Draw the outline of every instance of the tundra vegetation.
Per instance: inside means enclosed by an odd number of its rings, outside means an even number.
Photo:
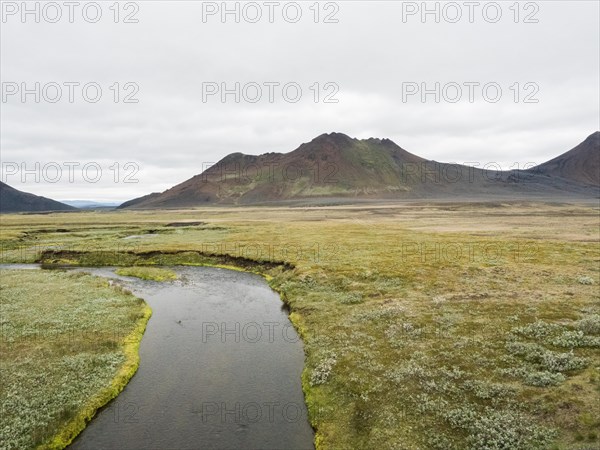
[[[2,219],[2,262],[42,262],[46,264],[111,265],[126,267],[189,265],[228,265],[264,274],[290,308],[290,318],[303,337],[306,359],[302,382],[318,449],[357,448],[406,449],[587,449],[599,446],[600,406],[600,242],[597,204],[507,203],[490,202],[279,208],[209,208],[177,211],[97,212],[39,215],[5,215]],[[16,349],[2,358],[37,367],[32,376],[26,365],[16,369],[5,363],[3,377],[12,387],[24,377],[46,377],[46,383],[32,382],[29,394],[32,403],[50,396],[64,408],[73,409],[75,393],[92,396],[100,390],[100,379],[110,379],[105,363],[76,366],[79,377],[91,380],[85,393],[72,387],[79,380],[44,372],[44,354]],[[31,309],[23,302],[6,301],[25,286],[18,277],[35,276],[47,281],[29,285],[27,298],[36,298],[61,277],[70,282],[71,275],[45,271],[32,275],[16,274],[2,278],[2,303],[32,322],[49,319],[45,311],[53,310],[51,299],[39,298],[39,309]],[[16,436],[58,423],[29,412],[26,402],[9,406],[12,421],[3,424],[1,432]],[[98,300],[86,307],[83,321],[110,328],[111,315],[100,312],[108,305]],[[96,299],[92,279],[84,278],[92,285],[78,289],[78,299]],[[61,315],[54,323],[67,329],[70,323]],[[121,361],[112,355],[109,360],[116,369]]]
[[[145,302],[117,286],[110,286],[108,281],[82,273],[69,273],[62,271],[9,270],[0,270],[0,332],[0,371],[2,382],[0,389],[0,447],[4,449],[49,448],[64,448],[83,429],[96,410],[120,393],[136,370],[139,362],[138,347],[151,311]]]
[[[117,269],[115,273],[118,275],[139,278],[145,280],[150,280],[162,282],[163,281],[171,281],[177,279],[177,275],[174,271],[167,269],[163,268],[149,267],[128,267],[126,268],[121,268]]]

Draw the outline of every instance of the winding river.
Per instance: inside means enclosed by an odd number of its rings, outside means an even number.
[[[137,372],[120,395],[98,413],[69,448],[78,449],[313,449],[313,432],[308,421],[300,379],[304,358],[302,344],[291,324],[279,296],[257,275],[210,267],[175,267],[180,279],[170,282],[157,282],[117,276],[111,268],[80,268],[95,275],[112,278],[149,304],[153,312],[140,346],[140,364]]]

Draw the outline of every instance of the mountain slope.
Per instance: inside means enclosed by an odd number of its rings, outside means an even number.
[[[577,146],[569,151],[530,170],[536,173],[554,177],[559,177],[585,184],[596,186],[600,186],[600,131],[597,131]]]
[[[418,164],[425,160],[404,150],[389,140],[372,139],[364,140],[353,139],[341,133],[324,134],[288,153],[269,153],[258,156],[233,153],[205,171],[157,196],[153,194],[127,202],[121,207],[177,207],[211,203],[247,204],[300,198],[386,195],[407,188],[400,182],[403,165]]]
[[[153,199],[161,195],[160,194],[160,193],[155,192],[155,193],[148,194],[144,196],[132,199],[121,204],[117,207],[117,209],[121,209],[131,207]]]
[[[499,172],[477,169],[461,165],[429,161],[406,151],[388,139],[354,139],[340,133],[322,134],[289,153],[269,153],[258,156],[232,153],[202,173],[160,194],[153,194],[126,202],[120,207],[141,208],[162,208],[191,207],[206,204],[259,204],[296,201],[300,199],[314,201],[332,199],[396,199],[413,198],[417,199],[472,198],[542,197],[555,196],[597,197],[598,191],[574,178],[560,177],[536,171],[515,171]],[[589,151],[587,146],[572,153],[569,160],[586,159]],[[579,152],[587,152],[580,158]]]
[[[30,212],[53,211],[63,211],[76,210],[76,208],[54,200],[17,190],[4,183],[0,182],[0,213],[17,212]]]

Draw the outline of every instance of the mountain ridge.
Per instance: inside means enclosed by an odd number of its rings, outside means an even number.
[[[582,142],[572,149],[554,158],[529,170],[539,174],[551,176],[555,176],[595,186],[600,186],[600,150],[600,131],[597,131],[589,136]]]
[[[74,211],[78,208],[45,197],[21,191],[14,188],[5,183],[0,182],[0,213],[19,212],[35,212],[58,211]]]
[[[459,196],[489,197],[530,195],[536,197],[558,196],[597,197],[599,183],[593,175],[593,166],[584,160],[596,158],[600,153],[599,132],[594,133],[576,147],[543,164],[526,171],[513,170],[499,172],[479,169],[468,166],[431,161],[409,152],[387,138],[356,139],[341,133],[322,134],[287,153],[267,153],[260,155],[249,155],[238,152],[231,153],[203,172],[161,193],[155,193],[126,202],[119,208],[165,208],[190,207],[211,204],[238,204],[247,205],[308,199],[313,200],[334,198],[351,199],[432,199]],[[578,177],[577,173],[583,167],[592,169]]]

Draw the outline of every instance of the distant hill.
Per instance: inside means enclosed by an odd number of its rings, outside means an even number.
[[[553,177],[558,177],[578,182],[595,186],[600,186],[600,131],[594,133],[576,147],[561,155],[530,170],[532,172]]]
[[[115,208],[121,204],[118,202],[99,202],[87,200],[63,200],[63,203],[80,209],[98,209]]]
[[[459,165],[426,160],[403,149],[390,140],[374,138],[359,140],[340,133],[322,134],[289,153],[269,153],[258,156],[232,153],[202,173],[162,193],[155,193],[124,203],[120,208],[167,208],[190,207],[211,204],[265,204],[293,202],[301,199],[315,202],[351,199],[411,199],[562,197],[598,197],[598,189],[576,178],[577,168],[571,162],[570,176],[560,176],[541,170],[496,172]],[[596,157],[599,150],[598,143],[592,139],[590,144],[570,152],[569,161],[578,161]]]
[[[60,202],[43,197],[17,190],[4,183],[0,182],[0,213],[17,212],[31,212],[54,211],[68,211],[78,209]]]

